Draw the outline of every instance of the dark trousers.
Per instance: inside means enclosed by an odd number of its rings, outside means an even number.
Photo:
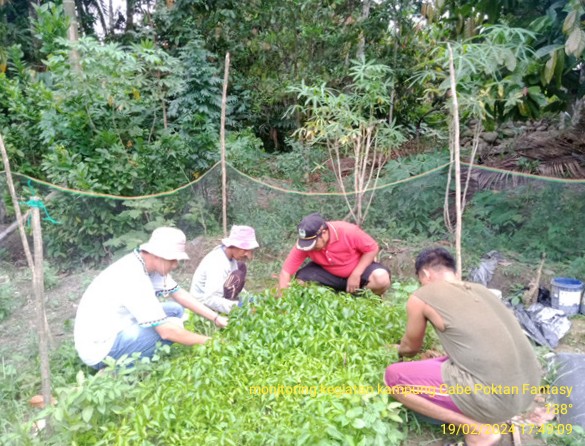
[[[325,270],[323,267],[311,261],[305,266],[298,270],[295,276],[298,280],[305,282],[316,282],[332,288],[337,291],[345,291],[347,287],[347,278],[338,277]],[[368,284],[371,273],[378,268],[390,272],[384,265],[373,261],[364,271],[361,277],[360,284],[360,288],[364,288]]]

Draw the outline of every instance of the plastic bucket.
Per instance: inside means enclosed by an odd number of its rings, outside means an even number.
[[[553,308],[563,310],[568,315],[573,315],[578,313],[581,305],[581,296],[585,285],[580,280],[569,278],[558,277],[551,280],[551,304]]]

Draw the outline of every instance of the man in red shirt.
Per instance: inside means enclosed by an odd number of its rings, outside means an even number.
[[[326,222],[318,212],[305,216],[298,226],[298,240],[296,244],[291,250],[282,267],[279,278],[279,289],[288,287],[293,275],[301,282],[316,282],[330,287],[338,291],[353,293],[365,287],[378,295],[382,295],[390,286],[390,272],[386,267],[374,261],[379,251],[379,247],[375,240],[356,225],[341,221]],[[307,258],[311,260],[305,267],[298,269]]]

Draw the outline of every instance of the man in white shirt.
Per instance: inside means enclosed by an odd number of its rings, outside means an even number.
[[[216,326],[224,328],[227,324],[227,319],[201,304],[175,282],[170,275],[171,271],[177,268],[179,260],[189,259],[185,249],[186,238],[183,232],[176,228],[160,227],[153,232],[149,241],[109,266],[94,279],[82,297],[77,310],[74,331],[75,348],[83,362],[98,370],[106,366],[103,361],[106,357],[118,358],[140,352],[142,357],[152,357],[158,342],[169,344],[175,342],[187,345],[203,344],[208,340],[207,336],[194,333],[183,328],[182,318],[185,307],[214,322]],[[161,304],[159,298],[171,298]]]
[[[247,269],[244,261],[252,259],[254,249],[258,248],[254,229],[248,226],[242,226],[234,225],[231,229],[229,237],[222,239],[222,244],[216,247],[204,257],[193,275],[190,292],[197,300],[213,310],[224,313],[229,313],[233,307],[239,304],[238,297],[245,284]]]

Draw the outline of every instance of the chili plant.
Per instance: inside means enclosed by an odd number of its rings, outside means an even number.
[[[324,287],[292,285],[279,300],[267,290],[231,313],[228,327],[213,334],[212,340],[204,346],[191,347],[173,346],[169,358],[149,363],[146,373],[144,362],[116,374],[103,374],[77,379],[76,385],[58,392],[59,404],[45,414],[52,423],[53,433],[50,438],[38,438],[45,444],[147,445],[224,444],[234,445],[343,444],[398,444],[404,437],[399,405],[384,391],[383,374],[386,366],[397,359],[395,346],[403,334],[405,322],[404,299],[412,287],[397,285],[394,298],[383,300],[369,293],[356,297],[343,293],[336,294]],[[201,332],[213,330],[208,322],[198,319],[187,322],[189,328]]]

